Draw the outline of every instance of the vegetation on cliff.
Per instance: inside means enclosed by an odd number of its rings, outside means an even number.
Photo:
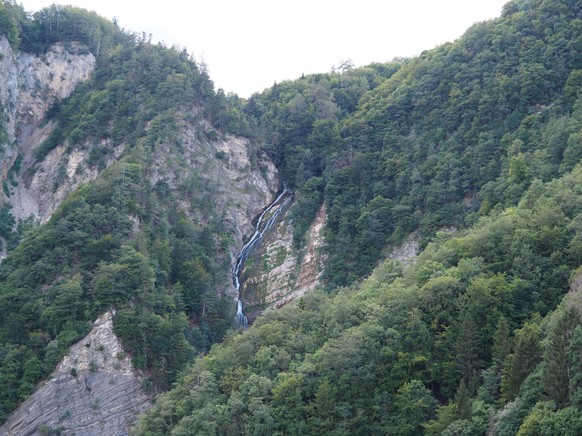
[[[108,308],[116,308],[115,329],[137,368],[149,375],[155,389],[167,389],[195,354],[207,350],[210,344],[220,340],[231,324],[233,306],[218,290],[228,288],[230,255],[227,250],[232,241],[221,219],[200,223],[196,216],[214,217],[212,204],[206,199],[212,192],[193,172],[182,180],[174,167],[176,186],[169,186],[163,177],[154,178],[157,147],[167,146],[181,154],[177,125],[186,122],[197,126],[200,142],[218,136],[211,123],[221,115],[219,103],[224,94],[216,93],[206,72],[186,52],[148,43],[145,37],[121,31],[117,25],[86,11],[70,7],[52,6],[29,17],[12,2],[0,2],[0,32],[22,50],[41,52],[55,42],[75,42],[98,55],[97,67],[91,78],[49,111],[48,118],[57,123],[50,137],[36,148],[34,156],[39,163],[57,146],[82,150],[89,156],[85,164],[102,172],[97,180],[71,193],[46,224],[29,231],[0,267],[0,420],[33,391],[36,383],[49,374],[70,345],[86,334],[94,320]],[[9,235],[14,221],[6,208],[3,232]],[[121,147],[123,155],[105,171],[106,164]]]
[[[327,279],[334,286],[347,285],[369,273],[380,259],[386,244],[399,242],[412,231],[418,230],[425,243],[439,228],[468,225],[494,208],[516,204],[534,178],[547,181],[570,170],[582,156],[578,122],[571,116],[581,84],[581,6],[573,1],[514,1],[507,4],[500,19],[473,25],[459,40],[425,52],[416,58],[356,69],[347,68],[341,73],[308,76],[300,80],[278,84],[249,100],[244,111],[265,128],[283,166],[286,184],[301,189],[310,178],[315,178],[306,188],[309,217],[303,208],[298,208],[299,228],[305,231],[317,208],[310,206],[314,198],[326,202],[328,208]]]
[[[579,400],[580,306],[573,303],[577,291],[563,299],[582,262],[581,213],[582,102],[580,92],[582,26],[580,5],[570,1],[515,1],[506,4],[501,18],[473,26],[462,38],[412,59],[285,82],[251,98],[243,109],[268,134],[288,185],[297,188],[297,244],[319,203],[325,200],[328,212],[326,275],[330,289],[305,296],[297,304],[263,314],[245,334],[232,334],[195,365],[143,420],[139,434],[473,434],[578,434],[582,429]],[[394,261],[379,262],[386,248],[416,229],[421,234],[424,249],[415,264],[406,268]],[[356,281],[373,270],[372,275],[361,284]]]
[[[555,310],[557,302],[567,289],[569,276],[582,262],[581,220],[582,214],[582,166],[577,166],[571,173],[547,184],[535,182],[518,205],[483,218],[468,230],[442,232],[427,246],[414,265],[404,270],[397,261],[387,260],[363,283],[331,294],[321,291],[306,295],[296,304],[264,313],[245,334],[231,334],[223,344],[213,346],[209,355],[198,360],[171,392],[161,398],[142,423],[140,434],[442,434],[484,434],[493,427],[493,434],[514,434],[520,427],[525,435],[534,424],[548,430],[541,434],[551,434],[561,427],[575,435],[582,429],[579,414],[580,377],[579,366],[581,322],[578,308],[564,302]]]
[[[137,431],[142,434],[526,434],[582,433],[580,365],[582,327],[575,292],[563,299],[582,262],[582,5],[572,0],[512,0],[498,19],[472,26],[461,39],[414,57],[355,69],[345,63],[339,70],[281,83],[247,100],[215,91],[205,71],[185,53],[147,42],[147,37],[127,33],[85,11],[54,6],[29,19],[11,2],[0,2],[0,30],[15,45],[38,52],[57,40],[78,40],[99,56],[94,77],[50,112],[59,125],[35,154],[40,161],[58,144],[90,147],[91,165],[102,166],[112,147],[124,143],[125,155],[94,182],[71,194],[46,225],[29,231],[0,269],[0,401],[6,414],[52,369],[68,345],[80,338],[100,311],[116,306],[115,328],[138,368],[148,371],[159,389],[174,388],[158,400]],[[174,131],[181,114],[215,125],[201,136],[235,133],[252,138],[278,165],[286,185],[296,191],[297,201],[292,212],[297,247],[323,201],[327,209],[325,288],[277,311],[267,311],[245,333],[231,332],[178,378],[179,371],[199,352],[220,339],[231,323],[215,289],[229,279],[224,251],[228,242],[220,222],[211,225],[194,222],[179,206],[179,196],[206,198],[189,185],[177,189],[147,182],[154,150],[163,144],[182,147]],[[384,260],[387,250],[415,230],[422,239],[423,252],[411,267]],[[86,25],[54,31],[52,19],[57,12]]]

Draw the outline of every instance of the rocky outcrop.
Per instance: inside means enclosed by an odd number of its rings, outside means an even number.
[[[219,137],[204,120],[195,121],[197,113],[193,114],[182,114],[179,122],[180,146],[178,153],[172,144],[161,144],[156,147],[156,155],[150,176],[152,184],[164,184],[171,190],[179,192],[182,199],[182,209],[196,221],[205,224],[211,222],[219,222],[232,237],[234,242],[228,247],[228,259],[216,259],[233,265],[244,242],[254,231],[252,221],[273,199],[278,189],[278,173],[273,163],[265,157],[254,160],[253,144],[247,139],[231,135]],[[226,292],[236,300],[237,294],[232,282]],[[213,133],[208,135],[212,140],[201,134],[201,130]]]
[[[0,84],[0,107],[3,113],[6,142],[0,145],[3,149],[0,154],[1,182],[6,181],[8,173],[19,155],[21,159],[21,170],[9,185],[9,193],[2,191],[3,201],[9,201],[13,207],[12,212],[16,218],[27,218],[32,215],[41,221],[46,221],[54,209],[54,205],[58,205],[64,196],[64,191],[69,192],[82,181],[64,187],[61,192],[57,192],[57,181],[63,170],[61,166],[68,163],[59,161],[62,157],[62,150],[54,150],[35,172],[36,180],[26,184],[21,175],[33,164],[32,151],[47,138],[55,125],[44,122],[45,115],[52,105],[70,95],[78,84],[88,78],[95,66],[95,57],[80,45],[72,43],[67,45],[55,44],[44,54],[40,56],[13,50],[5,37],[0,37],[0,76],[3,80]]]
[[[116,161],[124,150],[124,146],[113,147],[105,140],[101,142],[100,147],[113,150],[107,157],[103,166],[99,168],[87,164],[90,153],[91,146],[82,146],[68,151],[68,144],[61,144],[51,151],[42,162],[37,163],[33,174],[27,176],[32,161],[27,154],[23,169],[15,176],[17,183],[8,187],[10,193],[9,200],[12,207],[11,211],[16,219],[25,219],[32,216],[41,223],[45,223],[68,194],[82,184],[94,180],[106,168]],[[39,136],[37,140],[28,140],[24,143],[41,144],[45,136],[52,126],[48,125],[42,128],[35,129],[31,134]]]
[[[396,246],[388,256],[388,258],[400,261],[405,265],[409,265],[413,263],[416,259],[417,255],[419,251],[419,245],[418,236],[416,233],[412,233],[401,245]]]
[[[13,436],[22,435],[33,435],[59,430],[62,434],[93,435],[126,435],[134,424],[137,416],[151,406],[149,399],[142,389],[142,380],[134,371],[130,359],[124,352],[118,339],[114,334],[112,328],[112,313],[108,312],[96,321],[91,332],[71,348],[68,354],[59,364],[49,379],[11,415],[7,422],[0,429],[0,434]]]
[[[107,139],[99,143],[60,143],[40,161],[35,160],[33,151],[48,138],[55,125],[44,118],[52,104],[70,95],[77,84],[90,76],[95,64],[94,57],[73,44],[67,47],[56,45],[41,57],[12,50],[6,39],[0,39],[0,76],[7,79],[0,85],[0,108],[4,113],[7,140],[0,158],[1,182],[5,182],[0,204],[7,201],[12,205],[11,213],[18,219],[25,219],[31,216],[42,223],[47,221],[69,193],[81,184],[96,179],[102,171],[122,157],[127,149],[125,144],[114,144]],[[176,108],[176,130],[173,139],[155,145],[153,158],[144,167],[144,175],[152,185],[166,186],[181,202],[180,207],[185,214],[200,224],[212,223],[224,227],[224,232],[232,237],[232,242],[218,253],[216,263],[233,265],[244,240],[253,232],[252,220],[273,198],[279,188],[278,174],[274,164],[255,150],[256,145],[244,138],[224,135],[214,129],[204,118],[202,108],[188,108]],[[51,377],[13,414],[2,428],[0,434],[33,434],[42,430],[63,429],[65,434],[124,434],[137,414],[147,406],[148,401],[138,388],[140,384],[111,329],[111,314],[97,321],[92,334],[73,347]],[[91,161],[91,153],[97,147],[104,152],[98,165]],[[235,299],[235,288],[232,284],[226,291]],[[136,233],[141,229],[137,217],[133,226]]]
[[[18,135],[28,127],[37,125],[45,116],[47,111],[55,102],[63,99],[70,95],[78,83],[87,79],[94,69],[95,63],[95,57],[90,53],[85,52],[80,45],[72,44],[68,45],[66,49],[62,44],[55,44],[42,56],[12,50],[10,45],[5,37],[0,37],[0,75],[3,79],[0,85],[0,102],[4,111],[5,125],[8,143],[4,145],[4,158],[11,157],[15,153],[14,144],[19,146],[31,144],[19,144]],[[3,171],[6,171],[6,165],[3,165]]]
[[[280,307],[302,296],[320,285],[324,259],[322,251],[324,231],[326,219],[326,209],[322,205],[308,231],[305,246],[299,251],[293,245],[293,229],[292,224],[287,217],[280,222],[277,226],[265,239],[262,247],[248,260],[243,275],[245,279],[242,295],[247,308],[247,314],[250,318],[254,318],[263,310],[269,307]]]
[[[565,304],[569,306],[573,306],[577,308],[580,313],[582,313],[582,267],[579,267],[572,275],[571,280],[570,289],[565,299]]]
[[[17,220],[32,217],[45,223],[67,194],[82,184],[95,179],[102,170],[117,160],[125,149],[123,144],[115,146],[107,141],[97,144],[59,144],[40,162],[34,162],[32,151],[48,138],[55,125],[43,119],[51,105],[71,94],[77,84],[88,78],[95,66],[95,58],[75,44],[55,45],[42,57],[12,50],[5,37],[0,38],[0,76],[6,79],[0,86],[0,105],[5,113],[8,144],[3,144],[4,152],[0,160],[3,183],[17,156],[21,156],[21,169],[7,185],[11,212]],[[221,215],[234,235],[233,255],[247,233],[252,231],[251,220],[272,198],[278,187],[278,176],[274,165],[265,158],[257,161],[250,157],[256,155],[249,140],[237,137],[221,137],[200,114],[201,110],[194,108],[188,113],[183,110],[176,113],[179,120],[178,133],[181,150],[177,151],[175,144],[160,144],[156,146],[157,157],[151,178],[153,183],[164,182],[173,188],[182,189],[188,184],[195,189],[197,183],[202,183],[207,201],[212,207],[204,207],[205,198],[197,199],[196,209],[184,199],[184,210],[197,214],[201,222]],[[95,147],[109,151],[104,162],[97,168],[89,163],[90,150]]]

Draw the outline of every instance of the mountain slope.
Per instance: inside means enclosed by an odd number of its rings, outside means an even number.
[[[96,59],[94,71],[63,101],[64,93],[52,99],[38,95],[49,112],[38,111],[29,125],[24,116],[10,123],[4,149],[12,152],[5,188],[10,203],[4,203],[2,234],[12,249],[0,267],[0,419],[33,391],[38,382],[49,375],[69,347],[88,333],[94,320],[111,308],[115,308],[114,330],[135,367],[155,390],[166,390],[196,353],[203,352],[231,326],[235,308],[230,269],[245,234],[251,232],[253,217],[268,203],[279,188],[276,168],[266,157],[259,143],[218,130],[215,120],[221,113],[220,98],[206,72],[185,53],[150,43],[89,12],[71,7],[52,6],[29,18],[14,4],[1,2],[0,17],[14,20],[18,35],[8,35],[15,58],[32,59],[30,71],[22,73],[25,85],[12,87],[25,96],[26,83],[44,70],[43,59],[55,67],[51,44],[61,40],[62,56],[72,68],[81,68],[82,57]],[[52,33],[50,23],[57,17],[62,20],[59,34]],[[28,211],[45,224],[38,226],[26,219]],[[69,53],[71,46],[86,54],[78,58]],[[37,207],[19,208],[27,200]],[[15,96],[16,106],[26,104]]]
[[[291,213],[304,232],[323,201],[327,210],[325,278],[334,292],[317,291],[277,311],[266,311],[246,333],[229,335],[223,344],[215,345],[145,417],[137,434],[516,434],[580,433],[580,313],[564,296],[579,280],[581,260],[582,106],[580,87],[582,25],[580,5],[572,1],[510,1],[501,18],[473,26],[461,39],[411,59],[386,65],[387,75],[374,86],[366,78],[352,94],[357,102],[344,112],[341,94],[365,70],[310,76],[280,84],[250,99],[244,109],[273,139],[287,184],[297,188],[297,202]],[[398,243],[416,229],[420,233],[424,250],[410,267],[391,260],[378,263],[392,243]],[[296,243],[302,245],[303,233],[298,230]],[[353,282],[374,270],[363,283]]]
[[[0,30],[13,51],[38,62],[56,46],[96,59],[94,71],[64,101],[59,99],[20,132],[9,116],[1,118],[0,138],[11,156],[3,170],[6,197],[15,206],[1,209],[0,232],[12,250],[0,268],[0,419],[25,399],[101,315],[114,307],[113,328],[137,371],[148,379],[155,392],[172,389],[142,421],[139,433],[400,434],[515,433],[556,432],[564,422],[575,434],[579,426],[580,318],[562,298],[582,261],[580,215],[582,138],[581,63],[582,22],[580,5],[576,1],[519,0],[508,3],[501,18],[473,26],[461,39],[413,58],[305,77],[276,85],[246,101],[215,89],[203,65],[196,64],[186,52],[150,44],[145,36],[128,33],[91,12],[53,5],[30,17],[12,2],[0,2]],[[279,188],[278,169],[285,186],[295,190],[296,201],[273,237],[251,260],[261,260],[259,268],[248,267],[247,300],[261,305],[275,295],[262,296],[256,274],[274,281],[290,276],[288,267],[277,276],[276,268],[299,253],[313,259],[314,217],[324,223],[323,271],[313,267],[330,292],[315,291],[280,311],[266,311],[246,333],[229,332],[234,314],[230,269],[255,217]],[[423,252],[412,266],[381,260],[412,233],[418,235]],[[38,203],[31,210],[44,225],[14,219],[26,218],[25,197]],[[284,257],[276,241],[278,235],[286,244]],[[3,113],[15,109],[2,98]]]
[[[334,286],[346,285],[368,274],[381,257],[387,244],[400,243],[411,231],[418,230],[424,242],[440,228],[469,224],[496,206],[515,204],[535,177],[546,181],[565,173],[581,158],[578,123],[570,118],[580,84],[581,58],[581,9],[578,1],[510,1],[499,19],[474,25],[458,40],[422,54],[414,59],[389,63],[381,69],[377,67],[347,70],[340,74],[309,76],[293,82],[285,82],[251,98],[244,110],[267,129],[278,148],[286,184],[301,188],[312,178],[307,190],[309,219],[301,218],[301,229],[306,229],[318,209],[310,205],[315,198],[326,202],[328,214],[326,280]]]
[[[414,265],[404,268],[397,260],[384,261],[364,283],[332,295],[319,290],[284,308],[265,312],[246,333],[229,335],[223,344],[214,346],[208,356],[199,359],[170,392],[157,400],[156,406],[144,419],[137,434],[456,434],[463,429],[468,434],[515,432],[541,422],[548,435],[561,427],[574,434],[581,430],[580,405],[579,337],[582,330],[581,315],[566,302],[556,309],[555,301],[567,292],[569,276],[579,277],[582,260],[582,168],[579,164],[572,172],[546,185],[536,181],[517,206],[483,218],[469,230],[442,232],[423,251]]]
[[[3,433],[8,435],[60,432],[88,435],[119,435],[128,434],[138,415],[150,407],[150,398],[143,389],[144,379],[137,375],[129,357],[123,350],[120,342],[113,332],[112,313],[108,312],[95,322],[90,333],[70,349],[66,357],[51,374],[50,380],[46,382],[14,412],[2,427]]]

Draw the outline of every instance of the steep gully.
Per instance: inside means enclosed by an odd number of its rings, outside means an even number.
[[[260,214],[255,225],[255,231],[251,238],[244,244],[237,259],[232,271],[234,285],[238,296],[237,305],[237,312],[235,318],[235,327],[246,329],[248,326],[248,320],[244,312],[242,297],[241,282],[241,274],[245,263],[252,251],[261,243],[263,236],[273,225],[279,216],[289,204],[293,198],[293,193],[289,189],[285,188],[265,210]]]

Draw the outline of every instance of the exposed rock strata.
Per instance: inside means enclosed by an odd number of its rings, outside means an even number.
[[[409,265],[414,262],[416,258],[419,251],[419,246],[418,237],[414,232],[401,244],[393,249],[393,251],[387,256],[391,259],[399,260],[401,262],[405,265]]]
[[[582,313],[582,266],[572,275],[570,289],[565,299],[565,304],[571,306],[577,307],[578,311]]]
[[[153,184],[164,183],[172,190],[180,192],[182,200],[182,209],[195,220],[204,224],[212,222],[221,223],[234,240],[229,249],[227,263],[233,266],[245,239],[253,233],[252,221],[273,199],[278,189],[278,173],[273,163],[266,158],[259,159],[256,163],[251,159],[253,144],[247,139],[235,136],[227,136],[212,140],[207,139],[200,134],[201,127],[210,130],[203,120],[191,122],[184,113],[179,125],[180,137],[180,150],[178,154],[171,144],[162,144],[157,147],[152,172],[149,176]],[[235,300],[238,296],[232,282],[227,291]]]
[[[0,204],[7,201],[12,205],[11,213],[18,219],[33,217],[40,222],[46,222],[68,194],[81,184],[95,179],[106,168],[122,157],[127,148],[124,144],[115,146],[106,140],[98,144],[59,144],[38,163],[34,158],[34,150],[48,138],[55,125],[44,118],[51,105],[69,96],[77,85],[89,77],[95,67],[95,58],[80,47],[55,45],[43,57],[13,51],[5,38],[0,38],[0,75],[4,80],[0,85],[0,110],[4,112],[7,141],[0,156],[0,177],[9,191],[0,194]],[[233,136],[222,136],[203,118],[201,108],[183,109],[176,111],[178,129],[175,143],[156,144],[154,159],[143,174],[153,184],[164,183],[182,199],[181,209],[189,216],[200,223],[214,222],[224,226],[233,241],[217,261],[233,264],[245,239],[253,231],[252,220],[273,198],[279,187],[277,169],[267,158],[256,158],[255,145],[246,139]],[[0,434],[33,434],[41,428],[65,429],[65,434],[125,434],[133,418],[148,405],[127,358],[116,359],[124,353],[116,339],[96,337],[100,334],[111,335],[111,318],[98,320],[91,338],[78,343],[55,371],[50,381],[45,383],[13,414],[2,428]],[[109,150],[99,166],[89,164],[92,146]],[[8,182],[8,172],[20,156],[20,172],[13,171]],[[102,351],[84,345],[89,343],[103,343]],[[139,231],[140,223],[136,220],[134,230]],[[235,299],[236,293],[232,285],[229,289]]]
[[[260,311],[268,307],[280,307],[302,296],[320,285],[324,259],[322,251],[326,212],[322,205],[308,231],[306,245],[299,251],[293,247],[292,226],[288,219],[282,220],[277,226],[265,239],[262,248],[250,258],[244,272],[244,277],[248,277],[243,289],[243,299],[249,308],[248,315],[252,318],[257,316]]]
[[[140,377],[135,374],[129,357],[125,355],[120,342],[112,330],[112,313],[108,312],[96,321],[91,332],[71,348],[69,353],[60,363],[49,379],[27,400],[15,411],[0,429],[0,435],[37,435],[42,431],[59,430],[64,434],[91,435],[126,435],[135,422],[136,416],[150,407],[149,397],[142,391]]]
[[[7,142],[3,144],[0,155],[1,181],[5,181],[9,170],[19,155],[22,159],[22,175],[32,164],[32,151],[47,138],[54,126],[52,123],[43,124],[44,117],[51,105],[69,96],[78,84],[89,77],[95,66],[95,57],[84,50],[81,45],[69,44],[66,48],[61,44],[55,44],[42,56],[12,50],[10,45],[5,37],[0,37],[0,76],[4,80],[0,84],[0,107],[3,111]],[[41,221],[46,221],[54,209],[66,194],[88,178],[64,185],[58,193],[53,187],[65,162],[55,163],[62,158],[63,151],[58,149],[51,153],[36,172],[35,179],[30,185],[26,184],[21,175],[16,174],[16,184],[10,184],[10,194],[8,199],[13,207],[12,212],[15,217],[24,219],[32,215]],[[2,192],[1,196],[6,200],[6,193]]]

